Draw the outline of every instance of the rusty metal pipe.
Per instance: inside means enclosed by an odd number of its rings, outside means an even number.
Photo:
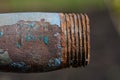
[[[88,16],[85,14],[76,14],[72,13],[68,14],[60,13],[43,13],[35,12],[33,13],[12,13],[0,14],[0,71],[11,72],[22,72],[26,73],[33,72],[46,72],[69,67],[71,66],[74,67],[85,67],[90,61],[90,29]]]

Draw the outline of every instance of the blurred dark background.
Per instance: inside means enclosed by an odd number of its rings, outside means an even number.
[[[120,41],[120,35],[119,37],[120,29],[120,22],[119,24],[120,18],[120,4],[119,6],[120,0],[0,0],[0,13],[15,12],[53,12],[80,13],[87,13],[90,19],[91,31],[91,61],[89,65],[87,67],[83,68],[76,68],[64,69],[56,71],[44,73],[36,73],[24,74],[10,73],[6,73],[0,72],[0,80],[120,80]]]

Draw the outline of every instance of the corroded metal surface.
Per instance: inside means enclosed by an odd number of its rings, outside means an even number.
[[[88,16],[85,14],[78,14],[70,13],[72,14],[56,13],[10,13],[8,14],[0,14],[0,25],[0,71],[15,72],[46,72],[55,70],[72,66],[74,67],[85,66],[89,63],[90,59],[90,29]]]
[[[88,16],[85,14],[77,14],[71,13],[69,14],[62,14],[61,18],[62,18],[63,23],[61,23],[62,26],[61,27],[65,37],[64,36],[64,41],[65,47],[63,47],[63,51],[65,52],[63,56],[63,60],[67,60],[65,62],[65,64],[68,68],[69,66],[76,67],[82,66],[84,67],[89,63],[90,59],[90,29]]]

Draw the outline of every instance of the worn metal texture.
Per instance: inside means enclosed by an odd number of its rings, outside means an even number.
[[[62,42],[64,45],[62,54],[63,52],[62,59],[63,61],[61,62],[64,62],[64,66],[69,67],[69,66],[76,67],[83,67],[81,66],[85,67],[88,63],[89,65],[90,59],[90,32],[89,19],[87,15],[85,14],[77,14],[72,13],[68,14],[61,14],[61,28],[63,35],[61,35],[65,38],[62,39]]]
[[[41,13],[37,12],[39,13],[14,13],[0,14],[0,71],[13,72],[22,72],[26,73],[33,72],[45,72],[57,70],[62,68],[66,68],[71,66],[75,67],[79,67],[85,66],[89,63],[90,59],[90,29],[88,16],[85,14],[78,14],[70,13],[72,14],[56,13]]]

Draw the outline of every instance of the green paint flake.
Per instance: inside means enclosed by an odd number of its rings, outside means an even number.
[[[43,40],[46,45],[48,45],[49,40],[48,37],[49,36],[44,36]]]
[[[21,45],[18,41],[16,44],[17,48],[20,48],[21,46]]]

